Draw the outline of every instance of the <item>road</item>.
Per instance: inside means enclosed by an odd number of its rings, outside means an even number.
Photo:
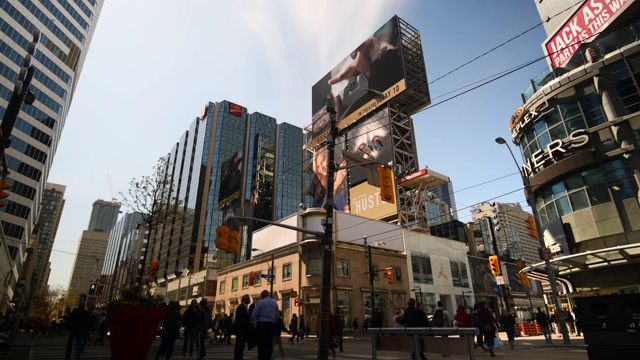
[[[515,348],[511,349],[507,347],[496,350],[496,357],[506,359],[531,360],[550,360],[554,359],[571,360],[588,360],[586,348],[582,337],[572,337],[572,344],[564,345],[557,334],[552,345],[546,345],[542,336],[530,336],[517,338]],[[63,360],[66,343],[66,336],[55,336],[51,338],[31,338],[23,334],[19,334],[10,353],[5,355],[0,355],[0,360]],[[344,345],[345,353],[337,353],[337,359],[371,359],[371,339],[365,335],[356,339],[350,337],[345,338]],[[289,344],[283,336],[283,343],[286,359],[316,359],[318,342],[316,337],[307,338],[302,344]],[[102,360],[110,359],[109,339],[105,339],[105,346],[95,346],[87,345],[81,359]],[[206,359],[233,359],[233,345],[221,344],[208,344]],[[378,352],[378,360],[405,360],[409,358],[408,353],[396,352]],[[180,339],[176,344],[173,359],[177,360],[182,359],[181,355],[182,343]],[[148,359],[154,360],[155,352],[160,343],[159,337],[153,344]],[[475,353],[477,359],[490,359],[489,353],[479,349]],[[250,360],[257,359],[257,350],[245,351],[245,359]],[[439,354],[426,354],[431,359],[443,357]],[[455,355],[448,358],[452,360],[465,359],[465,357]],[[282,358],[276,348],[274,352],[274,359]],[[502,333],[500,337],[507,338]]]

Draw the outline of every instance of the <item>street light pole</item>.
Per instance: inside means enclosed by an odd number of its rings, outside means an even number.
[[[370,294],[371,300],[371,322],[373,322],[373,318],[375,313],[375,298],[374,275],[371,248],[367,243],[367,236],[363,236],[365,256],[368,260],[369,285]]]
[[[505,145],[509,151],[520,174],[525,190],[525,194],[528,205],[531,207],[532,213],[536,223],[539,245],[544,248],[544,241],[540,225],[540,221],[533,196],[529,179],[523,174],[511,149],[504,138],[500,137],[495,139],[496,143]],[[544,258],[545,266],[552,293],[552,297],[560,326],[564,344],[570,344],[570,340],[564,314],[561,307],[557,294],[558,294],[554,271],[550,261],[545,255]]]
[[[330,128],[329,133],[326,138],[327,152],[327,172],[326,197],[325,206],[326,216],[323,220],[324,231],[325,230],[322,243],[322,250],[323,260],[322,273],[320,337],[317,359],[322,360],[328,359],[329,347],[330,305],[330,296],[332,265],[333,227],[334,218],[333,217],[334,207],[333,194],[334,196],[335,158],[334,150],[335,148],[335,141],[338,134],[336,117],[335,100],[332,98],[327,99],[326,109],[329,114],[330,120]]]

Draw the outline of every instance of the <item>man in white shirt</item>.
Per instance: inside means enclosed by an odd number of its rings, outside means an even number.
[[[256,305],[251,315],[251,320],[255,325],[257,336],[258,356],[258,360],[270,360],[272,356],[273,344],[272,340],[277,320],[279,316],[279,309],[277,303],[271,298],[268,290],[263,290],[261,293],[261,300]]]

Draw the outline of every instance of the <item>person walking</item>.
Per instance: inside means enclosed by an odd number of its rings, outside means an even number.
[[[231,335],[233,322],[231,316],[226,316],[225,314],[225,317],[223,321],[224,333],[224,337],[223,342],[224,340],[227,344],[231,344]]]
[[[466,311],[466,309],[464,305],[459,305],[457,311],[455,315],[455,320],[457,323],[457,327],[471,327],[471,317]],[[461,339],[465,337],[465,335],[460,335]]]
[[[296,314],[294,313],[292,316],[289,326],[289,329],[292,335],[292,336],[289,340],[289,341],[292,345],[294,343],[294,339],[298,339],[298,319]]]
[[[307,334],[308,330],[306,327],[306,323],[304,319],[304,315],[302,313],[299,317],[299,321],[298,338],[299,342],[304,342],[304,339]]]
[[[84,337],[86,329],[90,327],[90,316],[89,312],[85,307],[83,302],[79,302],[77,307],[71,313],[69,317],[69,332],[65,354],[65,360],[71,360],[71,353],[73,348],[73,344],[75,341],[75,359],[79,360],[83,349]]]
[[[369,325],[369,318],[367,317],[366,316],[364,320],[363,327],[364,333],[367,333]]]
[[[547,344],[552,344],[552,337],[550,331],[550,320],[546,313],[539,307],[537,307],[537,312],[535,318],[538,325],[540,326],[544,336]]]
[[[581,336],[582,331],[579,320],[578,309],[577,305],[574,305],[573,309],[572,310],[574,318],[575,329],[577,336]]]
[[[451,316],[447,310],[443,307],[443,302],[439,300],[437,303],[437,306],[433,316],[432,322],[435,327],[452,327],[452,321]],[[444,353],[441,355],[444,357],[450,357],[450,354]],[[442,337],[448,337],[448,335],[442,335]]]
[[[485,344],[492,357],[496,356],[494,352],[494,341],[496,334],[497,329],[496,319],[488,308],[488,305],[486,301],[481,301],[479,306],[478,315],[479,322],[480,326],[480,331],[482,332]]]
[[[502,315],[500,317],[500,322],[507,335],[509,344],[512,349],[514,348],[516,319],[514,315],[508,312],[504,307],[501,311]]]
[[[159,360],[162,356],[165,360],[170,360],[173,354],[175,342],[179,335],[179,332],[181,321],[180,307],[178,301],[170,301],[162,321],[163,329],[161,336],[161,343],[155,355],[155,360]]]
[[[236,342],[234,348],[234,360],[242,360],[246,343],[250,332],[250,323],[249,310],[250,296],[246,294],[241,297],[241,304],[236,308],[235,317],[232,327],[232,331],[236,337]]]
[[[334,314],[330,314],[329,317],[329,350],[331,351],[333,359],[337,358],[336,357],[335,347],[336,345],[336,341],[334,341],[334,337],[336,337],[336,323],[335,319]]]
[[[401,320],[401,324],[407,327],[429,327],[429,322],[426,314],[424,311],[417,308],[415,299],[409,298],[407,305],[408,305]],[[423,352],[424,350],[424,342],[420,340],[420,355],[419,355],[422,360],[426,360],[426,357]],[[416,356],[415,352],[412,352],[411,359],[416,360]]]
[[[273,335],[273,347],[278,346],[280,353],[282,357],[285,357],[285,355],[281,339],[282,339],[281,335],[283,331],[290,334],[290,332],[286,327],[283,320],[282,315],[282,311],[279,311],[279,315],[277,321],[276,319],[276,323]]]
[[[566,325],[569,331],[572,336],[575,335],[575,329],[574,325],[575,321],[573,316],[571,312],[567,309],[563,311],[565,312],[564,313],[566,322]]]
[[[183,357],[187,357],[187,348],[189,351],[189,357],[193,357],[193,352],[194,344],[196,343],[197,333],[196,325],[198,309],[198,302],[196,299],[192,299],[190,306],[187,308],[182,316],[182,325],[184,328],[183,355]]]
[[[353,338],[357,338],[358,337],[358,333],[359,325],[357,318],[354,318],[353,323],[352,321],[353,333]]]
[[[338,338],[339,350],[340,353],[343,353],[343,338],[344,322],[344,318],[342,314],[342,312],[338,306],[334,310],[334,319],[336,324],[336,328],[335,333]]]
[[[197,336],[196,340],[198,348],[197,354],[197,360],[202,360],[206,355],[206,351],[205,344],[207,339],[208,331],[210,327],[211,319],[210,309],[208,307],[206,298],[202,298],[199,304],[199,310],[197,314],[196,322],[196,326]]]
[[[480,346],[484,351],[488,351],[484,345],[482,331],[480,331],[480,324],[478,316],[478,312],[480,308],[480,304],[477,301],[475,305],[474,303],[474,307],[472,310],[470,315],[471,317],[471,326],[476,328],[478,329],[478,333],[476,337],[476,343],[474,343],[474,350],[478,346]]]
[[[260,295],[261,299],[256,305],[251,315],[251,320],[255,325],[257,337],[258,355],[258,360],[271,360],[273,348],[273,334],[275,330],[277,320],[279,317],[279,311],[277,303],[271,298],[268,290],[263,290]]]
[[[101,315],[99,318],[97,328],[98,338],[94,343],[94,345],[97,345],[104,346],[104,338],[107,333],[108,329],[108,323],[107,319],[105,315]]]

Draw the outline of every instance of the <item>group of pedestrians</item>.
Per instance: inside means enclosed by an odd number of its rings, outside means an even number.
[[[304,317],[305,316],[301,314],[298,318],[297,314],[293,314],[289,326],[289,331],[291,336],[288,340],[290,344],[298,343],[303,342],[305,337],[308,333],[308,331]]]

